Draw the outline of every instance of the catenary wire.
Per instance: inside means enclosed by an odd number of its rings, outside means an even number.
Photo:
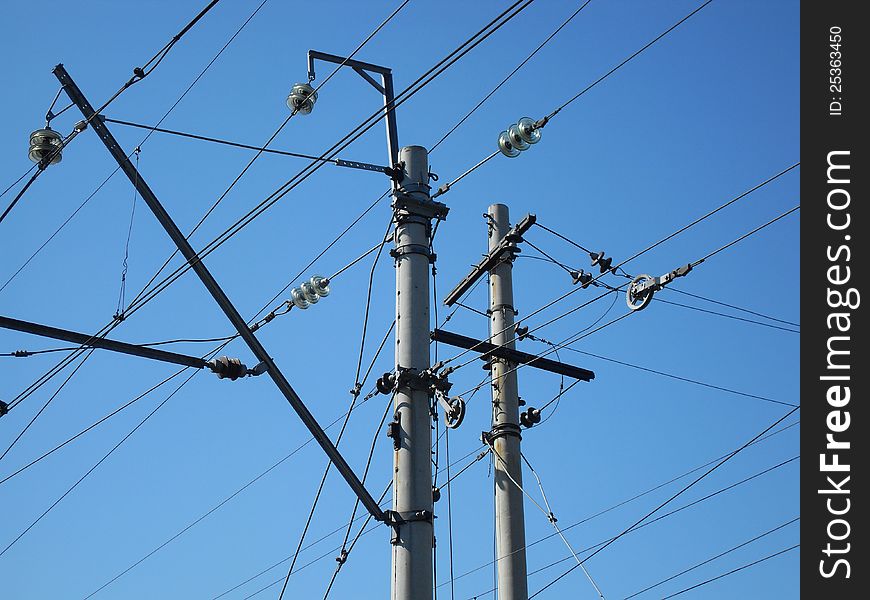
[[[212,600],[216,600],[227,595],[271,570],[292,559],[292,554],[266,568],[233,587],[212,598]],[[337,546],[296,570],[297,573],[307,566],[314,563],[329,557],[341,549],[341,546]],[[345,529],[347,525],[343,524],[322,537],[316,541],[307,545],[304,549],[310,548],[320,542]],[[255,595],[283,581],[282,577],[257,590],[253,595]],[[457,465],[467,459],[479,450],[474,450],[453,462],[451,466]],[[472,464],[484,457],[488,453],[484,452],[483,454],[475,459]],[[374,531],[379,527],[376,525],[367,531]],[[364,519],[361,515],[357,520]],[[386,489],[389,490],[391,484],[389,484]],[[385,505],[382,501],[378,505]],[[447,489],[451,490],[448,484]],[[464,472],[466,468],[461,469]]]
[[[800,517],[798,516],[786,522],[774,527],[722,552],[703,561],[695,564],[677,573],[646,587],[624,598],[623,600],[628,600],[668,582],[689,572],[750,544],[790,525],[799,521]]]
[[[159,126],[205,74],[208,70],[265,4],[269,0],[263,0],[203,69],[174,103],[163,115],[157,124]],[[63,359],[23,392],[11,402],[9,408],[13,408],[13,403],[16,405],[70,363],[67,359]],[[157,58],[157,62],[150,68],[149,73],[159,64],[171,48],[186,32],[216,4],[216,0],[202,11],[178,34],[162,50],[146,64],[147,66]],[[105,326],[91,338],[104,336],[121,322],[121,319],[114,319],[111,323]],[[132,79],[94,113],[94,117],[108,106],[114,99],[135,81]],[[120,164],[82,205],[82,206],[119,170]],[[149,132],[137,146],[138,149],[149,139],[153,132]],[[81,208],[81,205],[58,230],[62,229]],[[77,354],[75,352],[66,358],[75,358]],[[57,234],[56,232],[51,237]]]
[[[150,412],[129,432],[116,444],[107,452],[86,472],[34,520],[0,552],[0,557],[4,554],[11,548],[48,514],[54,508],[108,458],[161,408],[188,382],[200,371],[195,369],[187,379],[186,379]]]
[[[364,383],[359,380],[362,367],[371,301],[371,296],[375,271],[384,245],[388,239],[386,235],[393,223],[394,214],[391,214],[380,247],[375,255],[369,275],[367,295],[361,336],[359,356],[354,379],[354,385],[352,391],[352,401],[348,416],[343,424],[336,441],[337,446],[346,428],[351,413]],[[291,562],[279,596],[279,600],[283,598],[285,592],[294,568],[299,551],[304,543],[306,535],[313,518],[333,461],[329,460],[325,468],[323,475],[315,496],[305,525],[301,533],[296,554]],[[355,516],[357,506],[355,503],[353,512]],[[388,329],[392,330],[395,320]],[[384,338],[385,342],[389,333]]]
[[[799,204],[798,205],[761,225],[732,241],[718,248],[692,263],[692,268],[704,262],[713,256],[749,237],[801,208]]]

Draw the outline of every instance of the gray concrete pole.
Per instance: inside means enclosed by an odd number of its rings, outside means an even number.
[[[395,351],[398,382],[394,398],[394,441],[393,518],[399,523],[393,527],[391,594],[392,600],[430,600],[433,596],[433,544],[430,398],[428,390],[415,377],[430,367],[429,339],[430,323],[429,311],[430,295],[430,238],[433,217],[446,214],[446,207],[429,199],[428,151],[419,145],[400,149],[399,161],[404,163],[404,177],[397,189],[394,205],[396,212],[395,247],[392,253],[395,259],[396,275],[396,320]]]
[[[493,358],[491,363],[493,403],[491,441],[494,451],[496,537],[498,588],[498,600],[528,600],[524,521],[523,493],[511,479],[522,485],[522,479],[517,372],[512,369],[515,365],[503,359]],[[515,349],[512,274],[512,258],[507,254],[490,272],[490,342]],[[500,203],[489,206],[489,250],[493,250],[510,229],[508,207]]]

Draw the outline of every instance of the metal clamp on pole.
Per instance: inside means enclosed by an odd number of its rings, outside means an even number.
[[[408,511],[397,511],[389,510],[384,512],[386,518],[385,523],[392,528],[390,543],[397,546],[401,541],[400,534],[400,526],[410,522],[426,522],[431,524],[435,521],[433,512],[428,510]]]
[[[692,270],[692,264],[686,264],[666,274],[659,277],[655,277],[647,274],[641,274],[634,278],[626,291],[626,302],[629,308],[635,311],[644,309],[651,301],[654,293],[660,290],[668,283],[676,278],[684,276]]]

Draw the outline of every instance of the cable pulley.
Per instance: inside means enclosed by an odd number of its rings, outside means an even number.
[[[642,274],[635,277],[631,282],[626,291],[626,302],[629,309],[636,311],[644,309],[650,303],[655,292],[661,290],[664,286],[675,278],[684,276],[690,272],[692,268],[691,264],[686,264],[660,277],[656,277],[646,274]]]
[[[449,397],[438,389],[435,393],[437,399],[444,412],[445,424],[449,429],[455,429],[459,427],[464,419],[466,412],[466,403],[460,396]]]

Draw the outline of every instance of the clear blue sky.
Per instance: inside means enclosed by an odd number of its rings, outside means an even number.
[[[498,156],[442,197],[451,210],[436,239],[438,291],[441,299],[486,249],[484,211],[491,202],[508,203],[514,221],[533,211],[541,223],[619,262],[798,161],[799,3],[794,1],[717,0],[562,112],[544,129],[542,142],[513,160]],[[3,598],[84,598],[309,439],[299,420],[267,378],[229,382],[201,372],[0,559]],[[560,358],[596,371],[595,381],[576,385],[559,403],[554,417],[524,434],[523,451],[538,471],[560,526],[576,523],[731,451],[786,413],[788,407],[664,377],[565,350]],[[100,104],[204,5],[204,1],[7,3],[1,25],[0,190],[28,169],[27,142],[59,87],[50,69],[62,61],[94,104]],[[305,80],[307,49],[347,55],[399,2],[281,2],[270,0],[165,121],[162,126],[256,145],[265,141],[288,114],[284,102],[292,82]],[[292,554],[326,461],[320,449],[310,444],[98,594],[95,598],[213,598]],[[492,152],[499,132],[522,116],[543,117],[693,9],[699,1],[595,0],[431,156],[431,169],[447,182]],[[799,334],[653,301],[651,306],[576,343],[577,349],[693,380],[797,404]],[[633,593],[799,516],[797,460],[619,539],[586,564],[609,600]],[[115,313],[133,194],[130,182],[116,174],[1,293],[0,314],[86,332],[99,330]],[[244,316],[251,316],[388,186],[384,176],[327,165],[209,257],[207,264]],[[261,339],[322,425],[345,413],[354,381],[371,257],[334,280],[333,293],[310,311],[294,310],[262,329]],[[539,0],[397,110],[400,144],[431,146],[580,4]],[[784,320],[798,322],[799,212],[708,260],[673,287]],[[0,479],[173,373],[174,366],[97,351],[0,464]],[[93,131],[85,131],[38,181],[0,227],[1,286],[115,168]],[[147,396],[94,430],[0,486],[0,549],[20,533],[168,395],[171,384]],[[412,2],[358,54],[359,59],[392,67],[399,91],[501,11],[508,2]],[[141,146],[140,171],[182,229],[190,229],[248,161],[252,152],[156,134]],[[151,76],[122,95],[104,114],[141,123],[155,123],[248,16],[256,3],[224,0],[179,43]],[[797,169],[625,266],[627,272],[660,275],[710,252],[800,203]],[[453,491],[454,573],[474,572],[455,581],[455,599],[482,597],[492,586],[492,482],[486,458],[457,477]],[[190,272],[114,331],[113,338],[136,342],[227,336],[232,328]],[[313,114],[292,119],[273,147],[319,154],[379,106],[379,95],[349,69],[325,84]],[[263,155],[191,240],[198,249],[307,164],[295,158]],[[798,551],[792,551],[683,595],[698,598],[794,598],[798,596]],[[331,598],[386,598],[389,593],[389,532],[383,527],[361,538],[336,582]],[[799,425],[748,449],[669,505],[665,513],[798,455]],[[128,302],[169,254],[173,246],[139,198],[129,247]],[[798,543],[798,526],[793,524],[640,596],[661,597]],[[566,531],[577,551],[617,534],[692,479],[684,478]],[[572,288],[569,276],[554,264],[523,258],[515,263],[516,304],[522,317]],[[332,273],[380,240],[390,214],[383,201],[304,275]],[[322,598],[343,531],[303,552],[297,567],[326,555],[290,578],[290,598]],[[393,267],[385,255],[377,265],[364,367],[393,319]],[[386,399],[378,395],[354,413],[340,448],[360,474]],[[47,354],[25,358],[0,357],[0,398],[9,401],[64,355]],[[348,520],[354,496],[333,472],[307,539],[316,541]],[[478,449],[480,432],[490,426],[486,386],[469,402],[466,422],[449,439],[452,460]],[[529,571],[567,559],[530,577],[530,591],[539,589],[573,564],[566,546],[555,536],[528,549]],[[62,382],[67,370],[0,420],[1,452]],[[538,335],[558,342],[600,319],[612,304],[610,296],[540,330]],[[541,406],[558,392],[558,376],[522,369],[519,392],[530,405]],[[571,267],[589,269],[589,257],[538,228],[526,237]],[[382,164],[386,157],[380,124],[344,152],[341,157]],[[391,445],[380,431],[368,486],[378,496],[391,476]],[[577,569],[539,598],[594,598],[596,593]],[[437,581],[449,580],[446,493],[437,505]],[[58,347],[53,341],[1,331],[0,353]],[[460,308],[448,328],[470,336],[486,336],[486,319]],[[223,597],[243,599],[285,575],[284,562]],[[657,298],[795,328],[665,290]],[[595,296],[590,287],[527,321],[534,327]],[[553,533],[545,517],[527,502],[527,537],[530,542]],[[485,373],[474,363],[452,375],[455,392],[475,387]],[[112,129],[129,152],[145,132],[116,125]],[[368,380],[392,368],[391,339]],[[72,108],[53,123],[65,134],[80,117]],[[251,364],[249,350],[236,341],[225,352]],[[178,352],[206,353],[209,344],[179,344]],[[627,311],[620,295],[602,324]],[[485,310],[483,285],[466,302]],[[528,493],[540,498],[534,479],[526,471]],[[521,342],[532,353],[547,349],[536,341]],[[278,585],[254,597],[278,598]],[[457,353],[441,345],[439,359]]]

